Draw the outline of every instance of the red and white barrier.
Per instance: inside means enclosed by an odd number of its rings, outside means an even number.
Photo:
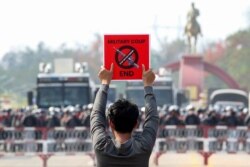
[[[95,163],[95,156],[92,147],[89,129],[85,127],[69,128],[60,127],[51,129],[43,128],[0,128],[0,157],[5,156],[38,156],[42,158],[43,162],[43,167],[47,167],[47,162],[50,157],[56,155],[71,155],[82,154],[89,155]],[[202,126],[165,126],[159,128],[158,135],[154,149],[155,154],[154,161],[157,166],[159,164],[158,160],[161,155],[168,152],[185,153],[192,151],[199,152],[204,158],[204,164],[207,165],[209,157],[213,154],[219,152],[235,153],[242,152],[250,154],[250,128],[246,127],[234,127],[218,126],[214,127]],[[135,133],[141,133],[140,129]]]
[[[74,155],[83,154],[88,155],[94,160],[94,155],[92,147],[92,143],[90,137],[90,132],[88,128],[84,127],[71,128],[66,128],[60,127],[51,129],[43,128],[14,128],[0,128],[0,157],[7,156],[39,156],[43,161],[43,167],[47,167],[47,162],[50,157],[54,155]]]
[[[157,166],[159,164],[158,160],[161,155],[168,152],[185,153],[189,151],[193,151],[198,152],[204,157],[204,164],[207,165],[208,163],[208,158],[213,154],[217,152],[222,152],[233,153],[244,152],[250,154],[250,128],[246,127],[234,127],[218,126],[214,127],[202,126],[166,126],[159,129],[159,137],[156,141],[154,150],[156,153],[154,158],[154,162]]]

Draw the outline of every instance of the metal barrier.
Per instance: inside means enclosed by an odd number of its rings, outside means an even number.
[[[154,159],[154,163],[157,165],[159,164],[158,160],[162,154],[172,151],[179,153],[185,153],[189,151],[193,151],[198,152],[204,157],[204,165],[208,165],[208,160],[211,155],[217,152],[224,152],[231,153],[244,152],[250,154],[250,127],[234,127],[218,126],[214,127],[202,126],[166,126],[159,129],[159,136],[156,140],[154,151],[156,152]]]
[[[0,157],[5,156],[23,156],[27,155],[32,156],[39,156],[43,161],[43,167],[47,167],[47,162],[50,157],[54,155],[69,155],[84,154],[90,156],[94,162],[95,157],[93,152],[91,139],[90,138],[90,132],[88,128],[83,127],[79,127],[72,129],[68,129],[60,127],[52,129],[42,128],[4,128],[0,129]]]
[[[23,156],[28,155],[39,156],[43,161],[43,167],[47,167],[47,162],[50,157],[54,155],[71,155],[82,154],[90,156],[95,164],[95,156],[92,147],[92,143],[90,137],[90,132],[88,128],[82,127],[77,127],[72,129],[68,129],[61,127],[52,129],[42,128],[0,128],[0,157],[9,155],[18,156]],[[226,152],[231,154],[233,153],[242,152],[250,154],[250,128],[246,127],[232,127],[218,126],[214,127],[200,126],[165,126],[159,128],[158,137],[155,144],[154,151],[155,152],[154,163],[158,165],[158,161],[161,155],[168,152],[185,153],[192,151],[199,152],[204,158],[204,164],[207,165],[209,157],[213,154],[219,152]],[[138,130],[133,134],[138,136],[142,130]]]

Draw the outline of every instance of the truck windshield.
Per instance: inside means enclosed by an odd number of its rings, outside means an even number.
[[[154,89],[154,93],[156,98],[157,104],[159,106],[164,106],[162,105],[166,104],[170,105],[174,103],[173,100],[173,91],[169,89],[170,90],[162,89]],[[143,107],[144,105],[144,89],[130,89],[132,90],[127,90],[126,97],[127,95],[127,98],[138,105],[138,107]]]
[[[89,99],[88,97],[90,96],[90,92],[88,88],[89,87],[65,87],[64,92],[64,105],[75,105],[79,104],[80,105],[84,105],[90,103]]]
[[[128,100],[129,100],[137,105],[139,106],[137,107],[143,107],[144,105],[144,90],[142,89],[130,89],[132,90],[127,90],[126,92],[126,96]]]
[[[43,108],[47,108],[51,106],[56,106],[61,107],[59,106],[77,105],[77,104],[81,105],[85,105],[89,103],[90,103],[90,92],[88,88],[89,87],[77,87],[73,86],[75,87],[39,87],[37,93],[38,91],[38,95],[37,102],[38,106]]]
[[[108,97],[108,101],[112,103],[115,102],[116,98],[116,88],[110,88],[109,90]]]
[[[52,106],[62,106],[63,98],[62,91],[62,87],[39,87],[37,91],[37,103],[39,107],[46,108]]]
[[[170,105],[174,104],[173,99],[173,91],[170,89],[166,90],[168,89],[159,89],[155,88],[154,91],[154,93],[156,97],[157,105],[159,106],[163,106],[165,104]]]

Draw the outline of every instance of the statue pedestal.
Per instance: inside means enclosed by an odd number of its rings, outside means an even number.
[[[189,91],[189,95],[192,101],[193,100],[198,100],[200,92],[203,90],[204,86],[204,69],[203,58],[201,55],[189,54],[184,54],[180,63],[180,73],[179,78],[180,88],[185,89]]]

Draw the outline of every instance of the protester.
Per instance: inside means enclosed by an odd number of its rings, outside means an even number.
[[[97,167],[117,167],[122,166],[139,167],[147,167],[149,163],[149,159],[156,139],[158,127],[159,119],[156,102],[154,95],[152,86],[155,79],[155,74],[150,70],[145,71],[144,65],[142,66],[143,70],[142,76],[144,85],[145,95],[145,115],[146,115],[142,134],[132,137],[132,133],[137,125],[137,121],[139,114],[139,110],[136,104],[134,104],[124,98],[117,101],[109,108],[108,113],[109,123],[113,134],[113,138],[107,135],[105,123],[106,122],[105,111],[106,108],[109,85],[111,81],[113,73],[113,63],[110,70],[103,68],[102,67],[99,73],[99,78],[102,84],[97,94],[91,114],[91,130],[93,145],[97,160]]]

